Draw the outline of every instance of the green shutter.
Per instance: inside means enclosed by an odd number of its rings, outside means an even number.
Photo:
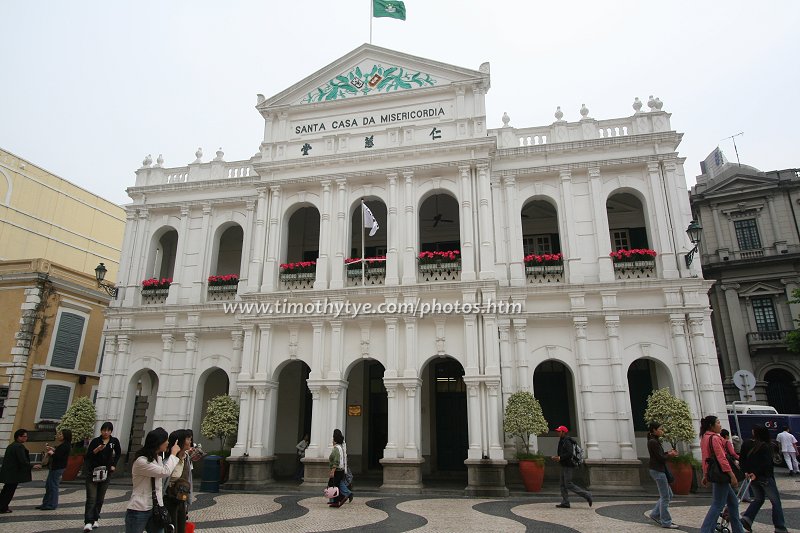
[[[83,334],[85,318],[82,316],[66,312],[62,312],[57,333],[51,361],[51,366],[69,369],[74,369],[75,367]]]
[[[68,407],[70,388],[62,385],[47,385],[45,392],[40,415],[40,419],[51,420],[58,420],[62,418]]]

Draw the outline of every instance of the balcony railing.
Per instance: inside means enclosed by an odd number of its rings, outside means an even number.
[[[656,278],[655,259],[652,260],[622,261],[613,263],[615,274],[615,278],[619,280],[626,279],[635,279]]]
[[[786,344],[786,335],[794,330],[774,330],[772,331],[751,332],[747,333],[747,341],[751,352],[764,348],[771,348],[785,346]]]
[[[563,283],[564,279],[564,267],[562,263],[561,265],[526,265],[525,268],[527,283],[535,285],[540,284],[559,283]]]

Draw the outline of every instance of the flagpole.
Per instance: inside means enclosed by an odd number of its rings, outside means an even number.
[[[372,42],[372,29],[373,9],[373,0],[369,0],[370,8],[370,31],[369,44],[373,43]]]
[[[362,287],[365,287],[365,270],[366,264],[364,256],[365,250],[365,213],[363,197],[361,201],[362,207],[362,217],[361,227],[362,231],[361,240],[361,249],[362,283]]]

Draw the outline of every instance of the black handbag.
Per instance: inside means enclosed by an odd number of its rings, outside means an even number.
[[[670,484],[674,483],[674,477],[669,468],[668,465],[665,464],[664,468],[664,472],[666,477],[667,482]]]
[[[151,478],[153,507],[152,510],[153,520],[156,526],[163,529],[168,532],[174,530],[168,510],[163,506],[158,503],[155,486],[155,478]]]
[[[706,460],[707,466],[707,472],[706,477],[713,483],[729,484],[731,480],[729,475],[725,472],[723,470],[714,452],[713,445],[713,435],[709,440],[709,456]]]

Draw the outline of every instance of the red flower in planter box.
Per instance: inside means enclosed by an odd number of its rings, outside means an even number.
[[[609,254],[613,261],[616,262],[649,261],[656,257],[657,252],[651,249],[634,249],[630,250],[624,249],[614,251]]]
[[[316,270],[316,261],[301,261],[297,262],[282,264],[280,266],[280,273],[314,273]]]
[[[450,262],[456,262],[460,263],[461,259],[459,250],[451,250],[449,251],[435,251],[433,252],[425,251],[418,253],[418,260],[419,264],[432,264]]]
[[[526,266],[558,265],[563,265],[563,256],[560,252],[554,254],[544,254],[538,255],[534,254],[530,254],[524,257],[524,262]]]
[[[364,258],[364,262],[369,266],[381,266],[380,264],[386,262],[386,256],[376,256]],[[356,269],[360,268],[361,258],[348,258],[344,260],[346,267]]]
[[[150,278],[142,281],[142,289],[168,289],[171,284],[174,280],[171,278],[160,278],[162,279],[154,278]]]
[[[236,274],[230,274],[226,275],[213,275],[208,277],[208,285],[211,286],[234,285],[238,284],[239,280],[239,276]]]

